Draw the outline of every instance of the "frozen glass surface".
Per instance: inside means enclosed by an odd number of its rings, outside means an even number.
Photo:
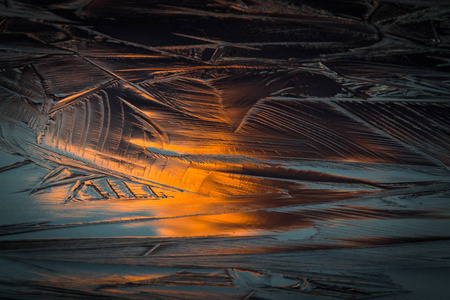
[[[0,296],[9,299],[173,299],[346,299],[379,297],[389,299],[448,298],[450,235],[450,68],[450,4],[443,0],[295,0],[185,1],[91,0],[10,0],[0,1]]]

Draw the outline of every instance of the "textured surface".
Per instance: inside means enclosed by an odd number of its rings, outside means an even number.
[[[447,1],[404,0],[276,1],[178,1],[86,0],[62,1],[0,0],[0,286],[2,297],[10,299],[88,299],[92,298],[153,299],[279,299],[382,298],[397,299],[446,298],[450,275],[450,183],[450,74],[449,70],[450,8]]]

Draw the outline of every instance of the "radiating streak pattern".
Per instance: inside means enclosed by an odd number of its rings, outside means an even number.
[[[445,298],[449,266],[450,133],[449,78],[450,5],[444,0],[390,0],[294,1],[262,0],[251,1],[105,0],[45,1],[9,0],[0,2],[0,254],[0,289],[3,297],[14,299],[104,298],[111,299],[291,299],[428,298]]]

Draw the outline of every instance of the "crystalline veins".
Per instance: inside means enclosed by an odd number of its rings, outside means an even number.
[[[0,263],[2,270],[17,270],[17,274],[7,271],[0,281],[3,297],[85,298],[104,297],[207,299],[270,299],[307,297],[348,299],[393,296],[410,291],[418,298],[425,296],[414,282],[427,275],[436,287],[448,275],[450,131],[449,78],[450,5],[442,0],[246,1],[170,1],[102,0],[48,1],[0,0],[0,189],[3,214],[0,226]],[[441,296],[440,288],[426,288],[429,298]],[[411,275],[398,275],[407,268]]]

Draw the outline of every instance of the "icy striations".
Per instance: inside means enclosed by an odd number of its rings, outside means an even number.
[[[3,208],[0,223],[0,263],[7,272],[0,277],[0,288],[12,299],[25,292],[30,297],[184,298],[269,299],[308,297],[364,298],[369,297],[403,297],[409,291],[416,297],[442,297],[444,279],[448,274],[450,143],[449,3],[441,0],[244,1],[144,1],[122,0],[45,1],[9,0],[0,3],[0,191]],[[431,281],[422,287],[413,282],[424,282],[424,275]],[[405,269],[418,268],[405,276]]]

